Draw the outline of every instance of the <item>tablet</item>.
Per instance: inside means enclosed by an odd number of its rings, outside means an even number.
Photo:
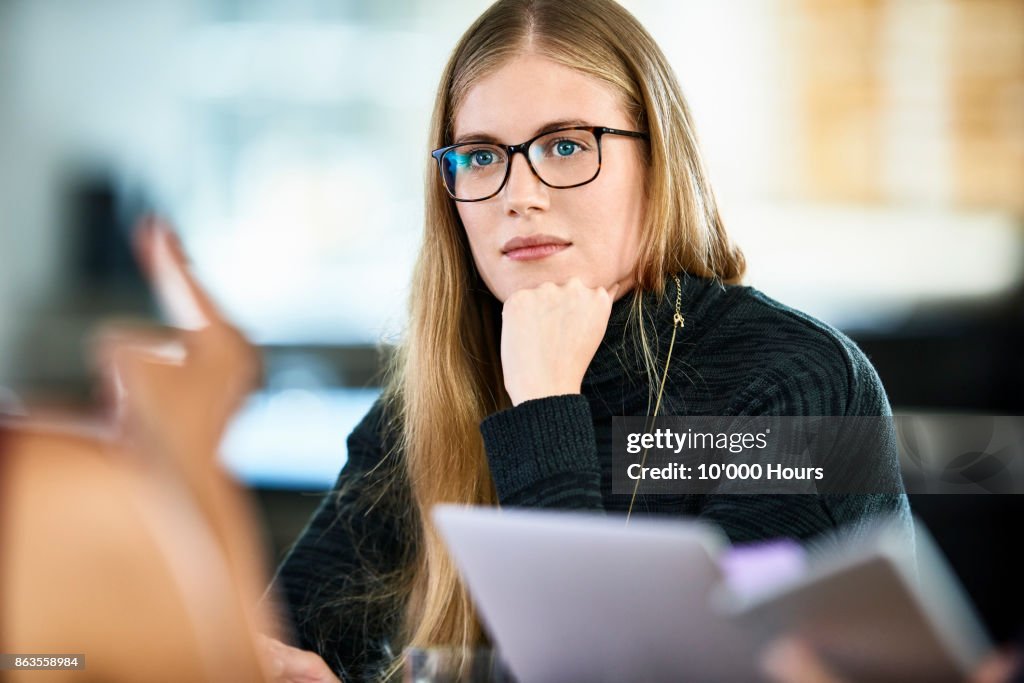
[[[634,682],[754,680],[754,654],[735,625],[711,608],[708,592],[721,578],[715,557],[728,543],[716,528],[695,521],[676,518],[633,518],[626,525],[625,517],[576,512],[438,505],[432,516],[451,552],[485,626],[519,683]]]
[[[826,561],[813,564],[807,574],[758,596],[741,596],[724,589],[713,598],[725,614],[731,615],[759,646],[784,633],[801,637],[812,646],[841,681],[963,681],[991,649],[991,642],[965,594],[926,530],[916,524],[916,562],[909,541],[897,525],[882,524],[862,541],[846,544]]]

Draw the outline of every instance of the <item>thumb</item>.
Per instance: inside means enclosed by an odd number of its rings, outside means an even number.
[[[275,653],[278,661],[273,664],[280,681],[301,681],[311,683],[341,683],[319,655],[315,653],[286,645],[281,645]]]

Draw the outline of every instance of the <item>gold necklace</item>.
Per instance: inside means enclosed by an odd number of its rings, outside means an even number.
[[[657,417],[659,411],[668,371],[677,331],[684,327],[684,318],[681,314],[681,283],[678,275],[673,275],[677,290],[671,338],[664,369],[653,415],[649,416],[652,420]],[[628,524],[635,501],[640,480],[637,479],[634,487],[626,517],[626,523]],[[645,446],[640,464],[641,468],[645,463],[648,449]]]

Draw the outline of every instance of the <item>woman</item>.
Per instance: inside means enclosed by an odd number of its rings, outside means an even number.
[[[850,340],[824,324],[740,285],[745,261],[724,230],[699,154],[690,114],[665,56],[634,17],[610,0],[569,3],[540,0],[499,0],[462,36],[441,77],[431,127],[435,164],[428,179],[425,236],[412,284],[409,328],[386,378],[383,396],[348,438],[348,464],[280,568],[274,583],[291,609],[301,649],[316,651],[343,680],[359,680],[393,666],[403,645],[478,644],[485,636],[427,511],[440,502],[700,516],[721,526],[735,542],[782,536],[804,539],[882,512],[908,516],[906,496],[632,496],[611,494],[611,416],[660,414],[747,415],[888,415],[891,409],[872,365]],[[899,480],[892,443],[876,460],[880,478]]]

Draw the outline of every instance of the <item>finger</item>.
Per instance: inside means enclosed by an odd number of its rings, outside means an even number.
[[[257,640],[260,647],[266,652],[270,654],[276,655],[287,652],[291,647],[278,639],[263,633],[257,633]]]
[[[173,327],[119,320],[111,320],[100,324],[89,337],[89,356],[94,369],[104,377],[111,375],[112,359],[116,353],[131,353],[154,363],[178,365],[190,364],[208,368],[222,376],[229,376],[250,390],[262,383],[262,361],[257,351],[251,346],[240,332],[230,325],[210,326],[200,331],[190,332]]]
[[[269,636],[263,633],[258,633],[257,638],[259,643],[266,647],[273,648],[285,645],[277,639],[271,636]]]
[[[99,414],[111,428],[121,432],[126,428],[129,414],[135,415],[139,402],[137,398],[129,399],[128,391],[137,392],[140,375],[148,377],[147,381],[152,382],[154,373],[160,366],[164,368],[180,368],[184,361],[185,351],[180,344],[172,346],[162,336],[160,345],[153,345],[150,341],[130,343],[108,336],[103,339],[94,341],[94,348],[89,361],[95,369],[98,380],[94,390]]]
[[[147,218],[141,222],[137,232],[136,245],[137,258],[146,272],[157,298],[172,324],[185,329],[198,330],[210,325],[224,324],[224,318],[217,306],[192,273],[180,241],[167,223],[160,218]]]
[[[97,344],[108,340],[112,342],[121,340],[127,343],[143,344],[150,343],[156,344],[169,341],[182,341],[186,335],[177,327],[144,321],[138,321],[127,318],[109,318],[99,322],[89,334],[88,343]]]
[[[762,655],[760,661],[762,671],[770,680],[779,683],[843,683],[843,681],[827,668],[811,647],[802,641],[791,638],[784,638],[768,646]]]
[[[180,363],[184,362],[187,354],[185,340],[180,330],[174,328],[151,325],[134,325],[121,322],[107,322],[100,325],[90,336],[87,342],[93,362],[102,366],[108,363],[114,354],[129,351],[152,358],[157,361]]]
[[[992,653],[981,662],[974,671],[969,679],[969,683],[1002,683],[1013,680],[1012,675],[1021,665],[1021,656],[1017,652],[1004,650]]]
[[[150,437],[154,420],[167,419],[158,399],[161,392],[172,383],[178,368],[162,360],[155,362],[152,357],[136,350],[121,346],[113,349],[109,354],[110,359],[104,371],[103,385],[106,402],[103,407],[106,411],[111,427],[118,438],[132,451],[136,445],[146,444],[153,445]],[[145,455],[150,453],[151,448],[147,447],[141,452]]]
[[[277,640],[260,633],[257,639],[257,645],[260,650],[262,656],[267,663],[270,674],[277,681],[283,672],[285,667],[283,654],[282,650],[284,646]]]
[[[278,677],[286,681],[292,680],[305,681],[333,681],[337,679],[321,657],[315,653],[285,645],[282,645],[274,650],[273,659],[280,664],[275,664],[275,668],[279,668]]]
[[[111,416],[116,420],[123,415],[126,391],[137,388],[139,381],[153,383],[169,369],[177,369],[184,366],[188,358],[187,350],[177,335],[150,330],[129,332],[119,328],[104,330],[91,339],[92,350],[90,362],[99,374],[99,386],[101,405],[111,411]]]
[[[100,408],[113,425],[123,429],[128,407],[128,390],[137,391],[139,381],[151,384],[168,369],[180,369],[188,360],[188,351],[182,340],[182,332],[153,328],[136,328],[107,324],[92,335],[89,341],[90,350],[89,362],[98,374],[97,398]]]

